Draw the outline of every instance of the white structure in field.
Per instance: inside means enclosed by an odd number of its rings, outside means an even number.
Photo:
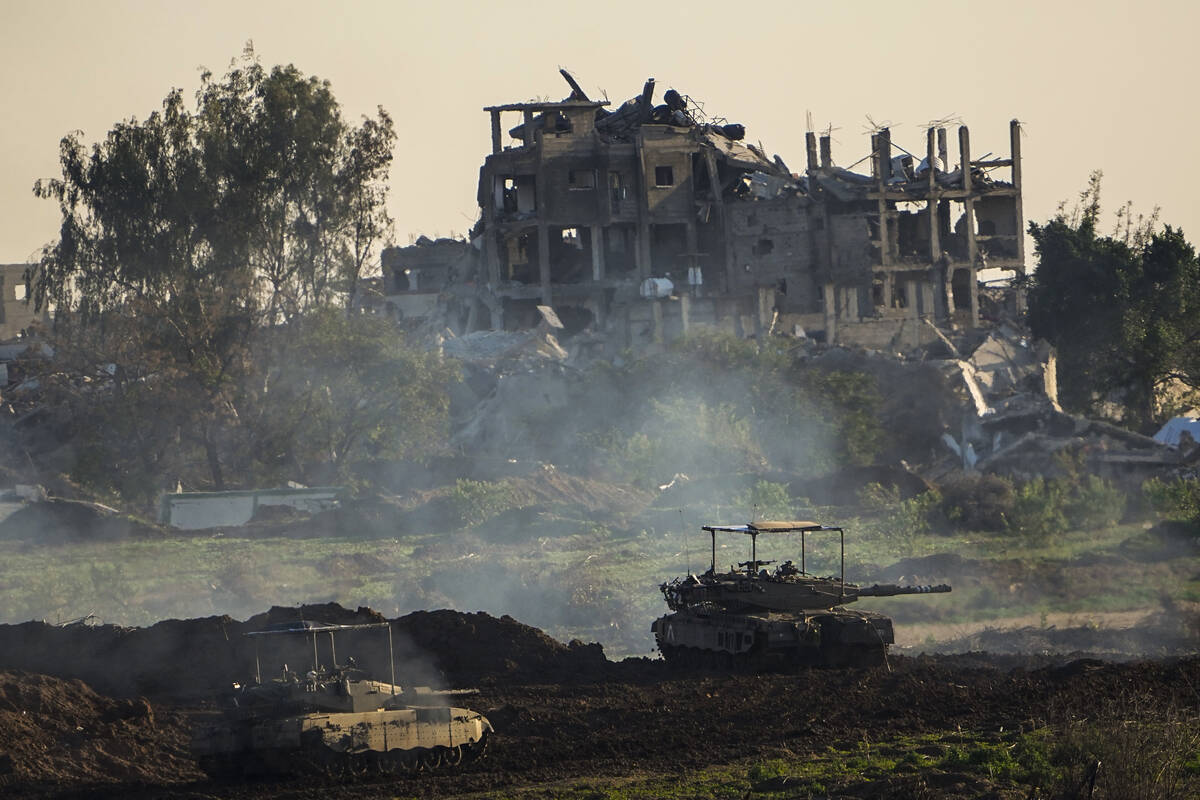
[[[160,506],[160,523],[185,530],[240,526],[252,521],[260,506],[285,506],[309,513],[315,513],[336,507],[343,491],[341,487],[316,487],[312,488],[291,488],[212,492],[187,492],[164,494]]]

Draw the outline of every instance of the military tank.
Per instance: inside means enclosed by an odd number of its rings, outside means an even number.
[[[844,608],[860,598],[950,592],[950,585],[922,586],[875,585],[862,587],[845,581],[845,530],[809,522],[762,522],[731,526],[701,526],[712,536],[712,562],[708,571],[663,583],[660,587],[671,613],[657,619],[651,629],[663,657],[670,665],[697,668],[766,670],[810,666],[868,667],[885,663],[888,645],[895,643],[891,619],[879,613]],[[837,532],[841,545],[841,572],[839,576],[817,577],[806,572],[807,536],[817,532]],[[800,533],[800,566],[789,560],[769,570],[776,561],[758,559],[757,539],[760,534]],[[750,538],[750,559],[719,572],[716,565],[717,533],[745,535]]]
[[[448,704],[449,699],[475,690],[436,690],[396,686],[390,624],[386,622],[348,625],[299,620],[244,634],[255,640],[255,674],[251,683],[235,683],[224,708],[194,729],[190,747],[201,768],[212,777],[227,778],[253,774],[293,774],[320,773],[338,778],[371,774],[392,775],[453,768],[482,756],[493,728],[486,718],[477,712]],[[335,635],[369,629],[387,629],[387,662],[390,670],[389,683],[370,679],[351,657],[338,665]],[[293,671],[284,662],[274,677],[263,680],[261,642],[280,642],[271,652],[312,659],[307,671]]]

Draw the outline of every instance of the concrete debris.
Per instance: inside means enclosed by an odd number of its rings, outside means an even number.
[[[1111,424],[1062,411],[1057,399],[1055,351],[1043,342],[1031,342],[1026,332],[1011,324],[996,325],[968,356],[940,361],[953,386],[956,376],[963,403],[961,431],[943,433],[942,441],[964,471],[976,470],[1027,478],[1056,472],[1055,454],[1081,452],[1091,470],[1099,475],[1136,481],[1177,468],[1182,462],[1179,454],[1158,441]]]
[[[511,373],[498,376],[492,392],[481,399],[452,437],[452,446],[476,453],[503,453],[510,458],[532,458],[538,455],[536,443],[529,440],[529,420],[538,418],[565,407],[570,398],[568,384],[558,369],[538,369]]]
[[[561,361],[567,359],[568,354],[552,333],[535,330],[516,332],[492,331],[479,331],[462,336],[446,339],[442,344],[443,353],[448,356],[469,362],[494,364],[512,361],[548,360]]]

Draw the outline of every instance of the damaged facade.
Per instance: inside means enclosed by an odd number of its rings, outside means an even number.
[[[5,342],[23,337],[34,322],[48,322],[48,315],[44,312],[38,313],[32,304],[27,301],[27,286],[24,273],[31,266],[27,264],[0,264],[0,342]]]
[[[476,265],[446,271],[449,323],[459,330],[516,330],[537,324],[536,305],[553,306],[569,332],[604,332],[618,348],[672,338],[697,323],[728,327],[746,336],[780,328],[839,343],[891,349],[915,347],[937,336],[931,325],[971,328],[980,323],[978,272],[987,267],[1024,275],[1019,123],[1010,124],[1010,157],[972,159],[967,127],[957,130],[957,168],[950,170],[946,128],[928,128],[924,154],[909,154],[894,144],[886,127],[872,135],[868,175],[834,165],[830,136],[806,135],[807,171],[793,174],[783,160],[746,141],[744,127],[706,116],[693,100],[670,89],[656,105],[652,78],[640,95],[609,111],[607,101],[592,101],[564,71],[572,91],[564,101],[515,103],[489,107],[493,149],[481,169],[478,193],[481,217],[472,235]],[[506,132],[518,143],[504,146],[505,116],[520,123]]]

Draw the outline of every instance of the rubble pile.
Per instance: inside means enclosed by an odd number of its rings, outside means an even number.
[[[1056,473],[1055,455],[1065,451],[1082,452],[1088,471],[1101,476],[1136,483],[1154,475],[1167,474],[1200,457],[1200,453],[1181,452],[1158,441],[1104,421],[1064,412],[1058,403],[1055,353],[1045,342],[1034,342],[1016,325],[1002,323],[993,327],[969,355],[962,355],[947,339],[946,344],[954,349],[954,357],[937,363],[959,396],[962,406],[960,430],[944,432],[942,440],[954,458],[943,458],[939,473],[957,469],[1003,474],[1023,479]]]

